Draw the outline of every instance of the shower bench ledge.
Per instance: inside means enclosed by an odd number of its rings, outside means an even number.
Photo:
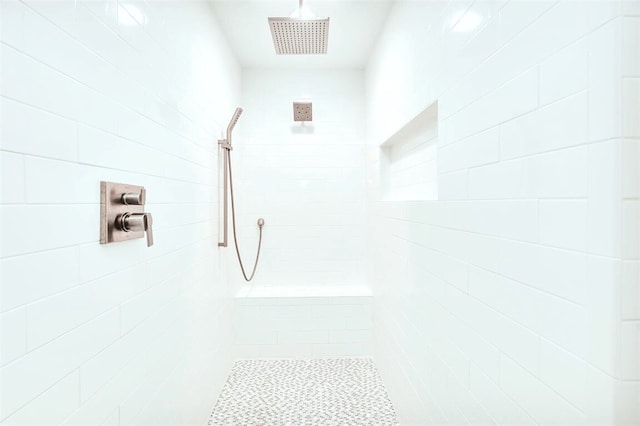
[[[282,299],[306,299],[307,304],[313,304],[315,299],[321,299],[314,302],[323,304],[328,302],[324,298],[336,298],[338,303],[343,297],[349,304],[357,302],[353,299],[364,298],[363,302],[369,302],[372,295],[370,288],[364,285],[314,285],[310,286],[249,286],[243,287],[237,292],[236,297],[237,302],[241,304],[263,304],[260,300],[254,299],[267,299],[262,302],[269,304],[273,298]],[[291,302],[299,303],[304,303],[305,300],[292,300]]]
[[[259,286],[242,288],[235,297],[236,332],[236,358],[306,358],[356,356],[369,356],[371,352],[372,330],[372,291],[364,285],[330,286]]]

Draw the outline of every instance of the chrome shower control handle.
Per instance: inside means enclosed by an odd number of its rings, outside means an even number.
[[[144,205],[146,201],[146,192],[145,188],[141,188],[141,189],[139,194],[133,193],[123,193],[121,199],[123,203],[127,205]]]
[[[117,219],[120,229],[126,232],[146,232],[147,242],[148,247],[153,245],[152,218],[151,213],[124,213]]]

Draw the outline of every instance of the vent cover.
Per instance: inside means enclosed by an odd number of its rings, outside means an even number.
[[[312,121],[312,102],[293,102],[294,121]]]
[[[287,54],[291,55],[306,54],[327,54],[328,37],[329,18],[321,19],[300,19],[284,17],[270,17],[268,18],[275,49],[277,54]]]

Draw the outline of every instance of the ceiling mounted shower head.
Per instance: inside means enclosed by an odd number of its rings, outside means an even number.
[[[300,0],[298,9],[289,17],[270,17],[268,18],[275,49],[277,54],[287,54],[291,55],[306,54],[326,54],[328,41],[329,18],[320,19],[314,18],[310,18],[310,11],[302,5],[304,1]]]

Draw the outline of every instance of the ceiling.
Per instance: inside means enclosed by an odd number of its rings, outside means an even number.
[[[298,0],[277,1],[261,0],[212,0],[212,5],[225,36],[243,68],[364,68],[371,51],[382,31],[393,0],[305,0],[304,5],[312,9],[318,18],[330,17],[328,51],[327,55],[276,55],[268,23],[268,16],[289,16],[298,6]]]

